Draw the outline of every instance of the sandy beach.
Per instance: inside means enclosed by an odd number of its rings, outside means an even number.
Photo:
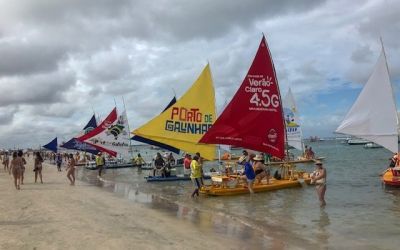
[[[12,177],[1,168],[0,175],[0,193],[2,200],[0,207],[0,224],[1,228],[0,241],[0,249],[142,249],[249,249],[253,247],[248,242],[224,235],[220,235],[186,220],[175,217],[116,196],[97,187],[83,182],[77,181],[75,186],[70,186],[66,176],[66,171],[58,172],[55,166],[48,164],[44,164],[43,174],[44,184],[34,183],[33,160],[31,156],[28,160],[25,175],[25,180],[19,191],[14,188]]]

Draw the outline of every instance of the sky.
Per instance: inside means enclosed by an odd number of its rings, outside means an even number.
[[[94,113],[103,118],[116,106],[122,110],[124,98],[131,130],[145,123],[159,113],[175,94],[179,99],[197,78],[206,64],[210,63],[216,94],[217,110],[230,100],[242,82],[254,57],[263,33],[267,40],[275,66],[282,96],[291,88],[297,103],[304,136],[330,137],[357,97],[372,71],[381,51],[380,36],[384,42],[392,83],[398,97],[400,82],[400,17],[400,0],[328,0],[324,1],[310,0],[251,0],[247,1],[218,0],[189,1],[185,0],[133,1],[91,0],[32,0],[14,1],[0,0],[0,148],[27,148],[45,144],[57,136],[60,141],[66,141],[79,132]]]

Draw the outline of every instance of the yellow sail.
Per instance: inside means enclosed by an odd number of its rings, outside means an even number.
[[[216,118],[215,105],[215,94],[209,65],[207,65],[192,86],[177,102],[162,113],[145,124],[132,132],[133,134],[166,144],[167,144],[193,154],[199,151],[203,158],[211,160],[215,158],[216,150],[215,145],[201,144],[197,144],[200,139],[211,126]]]

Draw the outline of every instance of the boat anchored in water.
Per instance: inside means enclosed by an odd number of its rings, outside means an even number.
[[[286,138],[285,123],[277,78],[265,37],[263,36],[252,64],[244,80],[235,95],[215,122],[200,140],[199,143],[213,144],[232,145],[267,153],[273,156],[283,159],[285,156],[285,142]],[[228,195],[245,194],[250,193],[246,182],[238,175],[220,175],[218,176],[212,176],[212,185],[203,186],[200,191],[202,194],[213,195]],[[259,192],[275,190],[285,188],[300,187],[301,185],[295,174],[294,166],[291,164],[285,164],[282,168],[281,179],[272,178],[267,182],[262,181],[253,185],[254,192]]]
[[[398,153],[398,118],[396,104],[394,97],[394,93],[390,79],[384,47],[382,42],[382,50],[379,58],[372,73],[357,99],[336,131],[336,132],[353,136],[378,144],[394,153]],[[400,186],[400,179],[397,175],[398,170],[395,168],[388,168],[383,174],[381,180],[385,185],[394,186]]]

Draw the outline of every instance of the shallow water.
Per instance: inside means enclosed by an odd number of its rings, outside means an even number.
[[[386,189],[381,184],[379,175],[388,164],[391,153],[384,149],[366,149],[357,145],[351,146],[335,141],[310,143],[317,155],[326,157],[325,166],[328,172],[326,200],[328,205],[321,210],[314,188],[310,186],[249,195],[226,197],[208,197],[202,196],[196,199],[191,199],[192,184],[188,181],[160,183],[146,183],[144,178],[150,171],[141,171],[135,168],[129,169],[107,170],[102,182],[96,178],[97,171],[82,170],[78,173],[80,178],[102,187],[132,201],[142,203],[152,208],[162,210],[179,218],[191,221],[204,230],[212,230],[222,236],[227,235],[241,239],[251,239],[251,246],[263,248],[304,249],[390,249],[400,244],[400,189]],[[149,149],[142,149],[142,156],[149,159],[156,152]],[[299,164],[297,168],[309,171],[313,171],[314,165]]]

